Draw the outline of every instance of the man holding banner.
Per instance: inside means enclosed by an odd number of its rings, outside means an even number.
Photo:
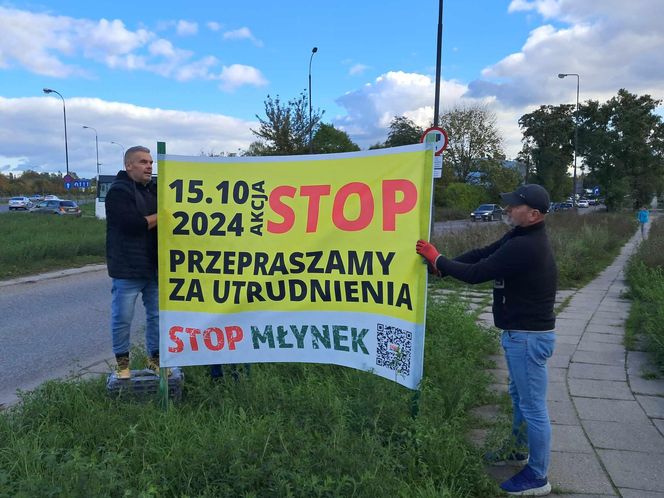
[[[130,330],[136,298],[142,294],[147,320],[145,332],[146,336],[146,350],[151,360],[150,365],[158,370],[159,360],[159,312],[157,274],[157,198],[156,184],[152,180],[152,170],[153,160],[147,147],[137,146],[128,149],[124,155],[125,170],[118,173],[106,196],[105,203],[107,226],[107,238],[106,243],[108,272],[113,281],[112,290],[111,320],[113,351],[116,357],[118,378],[127,379],[132,375],[129,366]]]
[[[494,280],[493,311],[495,326],[503,330],[502,339],[510,377],[509,390],[513,404],[513,434],[516,445],[507,445],[504,454],[490,455],[493,462],[528,463],[519,473],[501,484],[501,488],[512,495],[539,496],[549,494],[551,487],[547,478],[551,441],[551,427],[546,402],[547,378],[546,360],[553,354],[555,340],[554,331],[555,321],[554,308],[557,280],[557,269],[545,228],[544,219],[550,203],[548,193],[539,185],[530,184],[519,187],[515,192],[500,194],[507,205],[508,220],[515,227],[499,240],[486,247],[472,250],[452,260],[442,256],[432,244],[423,240],[417,241],[416,250],[443,276],[450,276],[471,284]],[[527,445],[530,455],[519,452],[519,448]],[[525,433],[522,426],[525,421]]]

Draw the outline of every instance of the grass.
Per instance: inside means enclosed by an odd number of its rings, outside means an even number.
[[[632,305],[627,323],[625,343],[632,350],[640,340],[652,354],[660,375],[664,374],[664,306],[664,219],[660,218],[654,220],[650,229],[649,238],[642,242],[637,251],[630,260],[626,273]]]
[[[7,279],[55,269],[77,267],[92,263],[99,263],[105,261],[105,221],[85,216],[79,218],[73,217],[13,212],[0,215],[0,279]],[[94,202],[81,206],[85,210],[94,212]]]
[[[484,473],[480,452],[469,445],[465,436],[472,422],[470,409],[488,399],[488,376],[482,372],[486,355],[494,351],[495,344],[458,302],[429,303],[424,376],[417,418],[411,416],[412,391],[365,372],[328,365],[262,364],[252,366],[251,374],[235,382],[229,376],[217,383],[210,380],[204,367],[187,368],[184,400],[164,413],[155,402],[141,403],[107,397],[103,379],[78,382],[49,381],[33,393],[24,395],[21,403],[0,415],[0,497],[30,496],[105,497],[138,496],[144,497],[225,496],[266,497],[276,496],[435,497],[483,497],[499,495],[496,486]]]

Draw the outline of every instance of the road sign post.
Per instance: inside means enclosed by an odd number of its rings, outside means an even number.
[[[443,151],[448,147],[448,135],[441,127],[431,127],[423,132],[420,142],[430,144],[434,151],[433,164],[434,171],[433,178],[442,178],[443,158]]]

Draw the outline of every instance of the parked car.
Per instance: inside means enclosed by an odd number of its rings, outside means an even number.
[[[566,201],[568,202],[563,202],[559,203],[557,211],[563,211],[573,209],[574,206],[573,205],[571,201]]]
[[[36,203],[43,200],[43,196],[39,194],[34,194],[29,197],[29,198],[33,204],[37,204]]]
[[[470,217],[473,222],[480,220],[485,221],[497,220],[501,220],[503,215],[503,209],[499,205],[495,204],[482,204],[477,209],[470,213]]]
[[[35,207],[31,209],[31,212],[36,213],[62,215],[70,215],[80,217],[81,215],[81,210],[75,201],[67,200],[62,200],[58,199],[56,200],[45,200],[38,203]]]
[[[28,197],[22,196],[10,197],[8,204],[10,212],[12,210],[27,210],[32,207],[32,203]]]
[[[47,201],[52,200],[59,200],[58,196],[56,195],[45,195],[43,200]]]
[[[589,206],[589,201],[586,199],[579,199],[577,202],[577,206],[580,208],[588,208]]]

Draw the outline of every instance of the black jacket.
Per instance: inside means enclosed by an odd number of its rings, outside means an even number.
[[[145,186],[132,180],[125,171],[119,171],[105,198],[105,205],[107,224],[107,235],[106,242],[107,264],[109,276],[113,278],[154,278],[157,267],[157,229],[148,230],[148,224],[145,216],[157,213],[157,195],[156,184],[152,182]]]
[[[465,282],[473,284],[494,280],[493,303],[494,322],[497,327],[504,330],[546,331],[553,330],[555,326],[554,306],[557,283],[557,268],[543,222],[526,227],[516,227],[496,242],[483,248],[469,251],[451,261],[441,255],[435,264],[442,275],[448,275]]]

